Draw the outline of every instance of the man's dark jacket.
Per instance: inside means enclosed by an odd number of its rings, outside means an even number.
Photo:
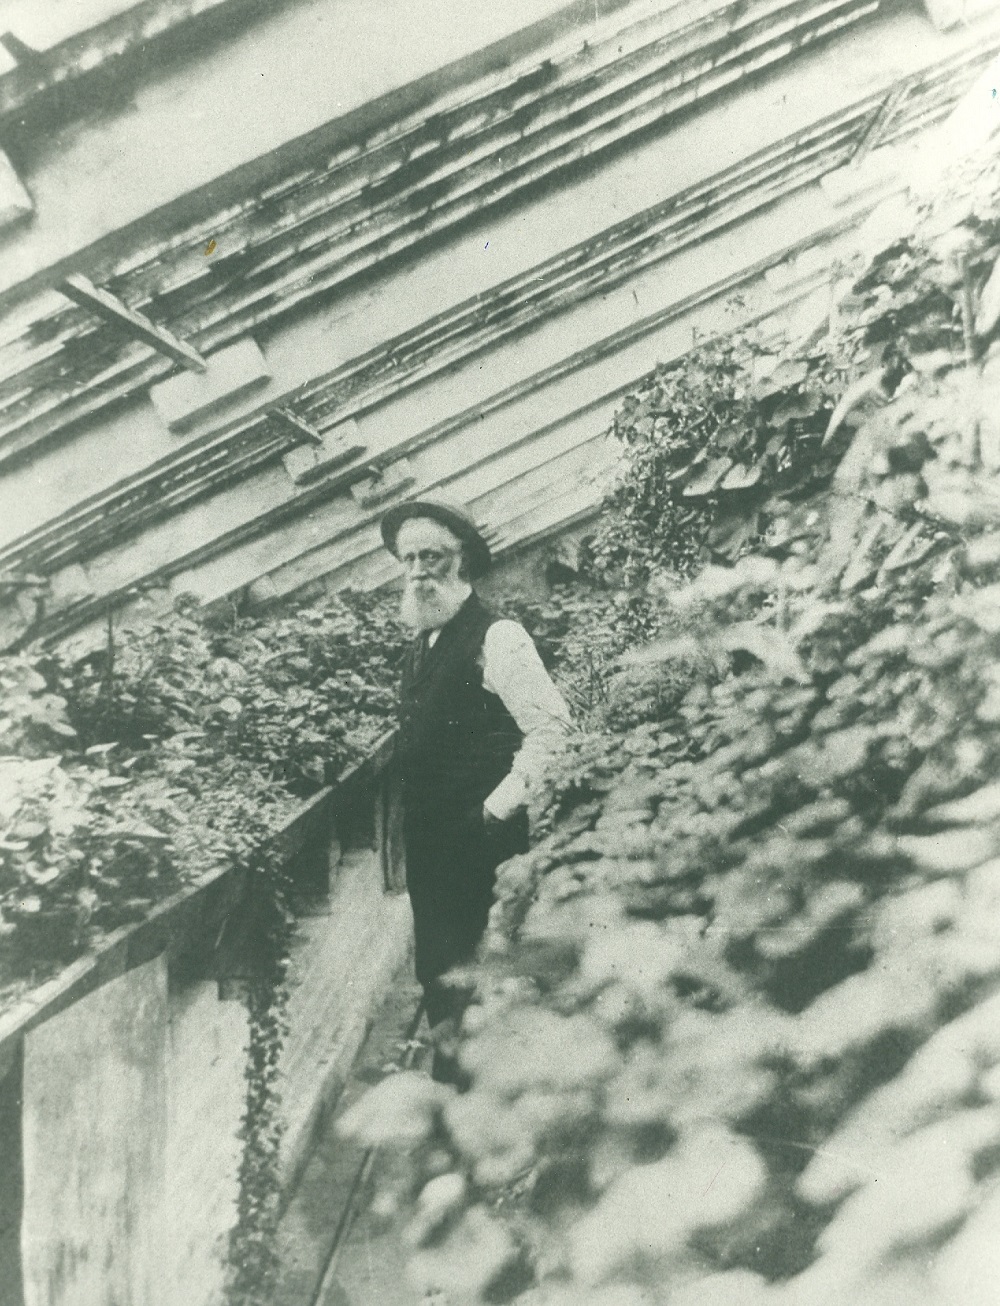
[[[403,778],[407,884],[414,913],[417,978],[425,987],[453,965],[469,960],[485,929],[492,899],[496,868],[504,859],[527,848],[527,819],[523,813],[488,830],[482,814],[484,800],[509,771],[523,736],[499,697],[485,690],[479,660],[487,630],[497,619],[473,593],[429,649],[425,637],[415,643],[404,668],[401,687],[399,753]]]

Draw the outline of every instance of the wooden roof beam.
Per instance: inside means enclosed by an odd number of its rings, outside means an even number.
[[[207,370],[207,362],[194,348],[181,340],[168,330],[157,325],[144,315],[130,308],[114,295],[96,286],[83,274],[71,274],[57,287],[65,296],[103,319],[119,326],[136,338],[150,345],[159,352],[192,371],[203,373]]]
[[[35,51],[11,33],[13,44],[2,42],[17,63],[17,67],[0,76],[0,118],[20,112],[34,99],[61,84],[85,78],[119,60],[142,52],[147,45],[183,25],[202,20],[219,12],[230,23],[244,23],[267,11],[263,0],[140,0],[135,5],[71,36],[46,50]],[[272,0],[271,8],[276,8],[279,0]]]
[[[272,415],[290,428],[308,444],[321,447],[324,443],[324,437],[321,432],[300,417],[290,408],[285,405],[272,410]]]
[[[0,32],[0,43],[17,65],[22,66],[37,67],[42,60],[39,52],[20,39],[17,35],[9,31]]]

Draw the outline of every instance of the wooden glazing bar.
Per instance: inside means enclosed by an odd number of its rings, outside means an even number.
[[[61,282],[59,288],[70,299],[108,321],[122,328],[130,334],[186,368],[203,374],[207,369],[206,360],[192,347],[167,330],[157,325],[144,315],[129,308],[119,299],[107,291],[97,287],[83,274],[71,274]]]

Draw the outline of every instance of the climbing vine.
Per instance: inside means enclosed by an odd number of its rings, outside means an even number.
[[[807,494],[828,479],[836,462],[821,442],[849,363],[822,345],[793,346],[783,341],[763,342],[748,331],[725,339],[707,341],[670,366],[660,368],[626,401],[615,419],[614,433],[622,446],[622,469],[603,518],[587,545],[584,565],[601,579],[618,578],[628,586],[648,582],[653,575],[692,576],[710,558],[732,561],[758,541],[767,524],[772,499]]]
[[[119,926],[142,920],[153,904],[210,869],[231,865],[246,882],[246,893],[222,934],[227,967],[246,994],[248,1026],[236,1220],[229,1242],[228,1306],[261,1306],[270,1301],[277,1270],[281,1145],[280,1059],[286,1030],[289,951],[293,925],[288,882],[272,836],[302,797],[333,780],[389,728],[394,705],[396,666],[404,640],[392,598],[350,595],[256,620],[204,612],[184,598],[170,617],[119,630],[109,618],[105,645],[81,661],[44,648],[0,660],[0,1007]]]
[[[230,1233],[227,1306],[271,1306],[279,1268],[277,1238],[281,1191],[280,1172],[283,1125],[279,1082],[281,1054],[287,1029],[289,951],[293,920],[289,903],[289,883],[279,857],[266,853],[255,862],[250,901],[252,954],[248,955],[250,974],[247,983],[248,1039],[244,1078],[246,1086],[245,1105],[240,1127],[242,1149],[238,1178],[237,1219]]]

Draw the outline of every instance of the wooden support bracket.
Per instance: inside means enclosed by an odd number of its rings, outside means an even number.
[[[362,480],[355,482],[351,487],[351,493],[356,502],[364,508],[374,507],[404,493],[415,481],[415,476],[412,472],[408,461],[404,458]]]
[[[296,415],[292,410],[286,407],[279,407],[272,410],[273,416],[302,436],[305,441],[313,445],[322,446],[324,442],[323,434],[304,420]]]
[[[29,67],[37,66],[43,62],[41,54],[10,31],[0,32],[0,44],[20,67]]]
[[[896,85],[885,98],[872,116],[862,132],[849,162],[851,167],[857,168],[871,151],[875,149],[884,138],[896,111],[911,89],[911,83],[906,79]]]
[[[123,328],[130,334],[152,346],[159,352],[192,371],[203,373],[207,370],[207,362],[194,348],[138,312],[129,308],[113,294],[96,286],[83,274],[70,274],[58,287],[63,294],[74,302],[93,311],[96,315]]]
[[[299,445],[285,453],[282,460],[287,472],[298,485],[314,482],[356,458],[367,447],[359,437],[357,424],[353,419],[349,419],[321,433],[283,408],[273,413],[288,426],[305,435],[311,443]]]
[[[33,203],[7,154],[0,149],[0,229],[22,221],[29,217],[34,211]]]

